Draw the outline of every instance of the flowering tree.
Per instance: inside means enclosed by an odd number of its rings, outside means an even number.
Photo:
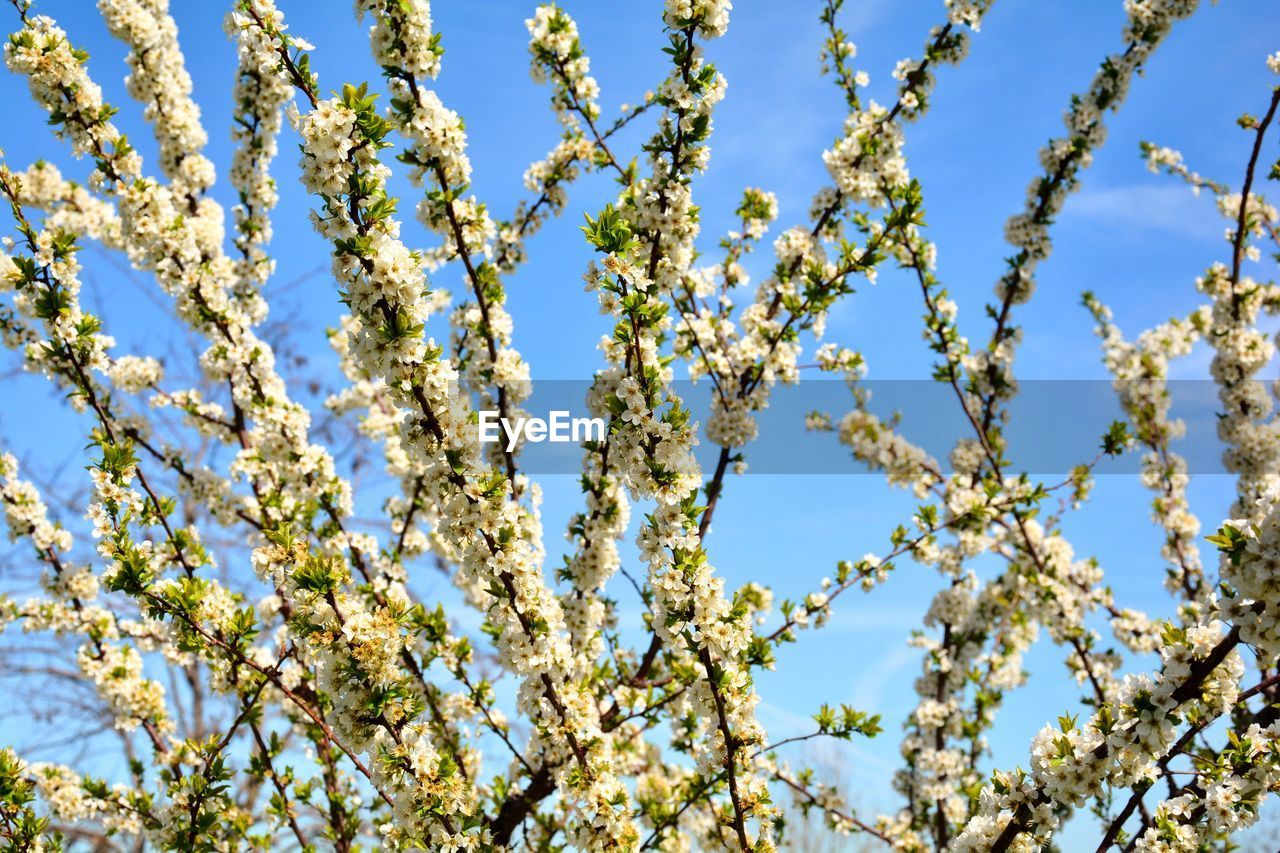
[[[814,197],[810,220],[777,236],[772,274],[750,293],[742,264],[778,215],[773,194],[748,188],[714,265],[700,264],[694,190],[726,83],[702,51],[730,27],[728,0],[666,0],[668,76],[645,102],[608,122],[574,20],[551,4],[527,20],[533,78],[549,87],[562,138],[524,177],[532,198],[502,221],[472,192],[464,122],[432,89],[444,53],[424,0],[357,0],[384,90],[346,83],[330,97],[320,82],[326,58],[292,32],[272,0],[237,0],[225,26],[238,47],[230,241],[201,120],[166,0],[98,0],[109,31],[129,49],[128,92],[143,105],[160,154],[150,170],[119,128],[71,35],[24,0],[12,0],[14,29],[4,55],[73,154],[93,163],[83,186],[47,163],[0,170],[14,229],[0,262],[4,343],[66,395],[89,437],[86,525],[62,526],[11,453],[0,457],[0,493],[10,534],[43,564],[42,594],[0,599],[7,640],[18,630],[62,638],[75,655],[67,680],[118,735],[132,778],[110,782],[80,769],[0,751],[0,834],[13,849],[148,847],[182,849],[413,847],[436,850],[773,848],[789,843],[785,814],[817,814],[832,834],[899,850],[1027,850],[1048,847],[1063,820],[1087,806],[1098,818],[1098,849],[1213,850],[1256,821],[1263,799],[1280,781],[1280,431],[1258,376],[1275,354],[1258,316],[1280,312],[1280,288],[1249,276],[1265,242],[1280,243],[1280,217],[1258,191],[1280,172],[1264,152],[1280,89],[1259,93],[1264,117],[1240,119],[1253,144],[1237,188],[1196,175],[1172,149],[1146,145],[1148,164],[1215,196],[1228,224],[1228,250],[1197,282],[1204,307],[1128,340],[1096,297],[1086,295],[1126,419],[1107,432],[1100,457],[1139,451],[1177,616],[1158,622],[1115,602],[1096,562],[1076,557],[1060,516],[1087,499],[1095,458],[1054,484],[1011,469],[1004,430],[1016,391],[1017,307],[1030,300],[1052,226],[1143,64],[1197,0],[1127,0],[1122,40],[1071,106],[1006,234],[1013,248],[980,346],[963,336],[926,235],[923,197],[902,156],[907,129],[929,109],[937,67],[961,62],[992,0],[947,0],[921,54],[898,64],[893,105],[865,101],[836,0],[822,7],[824,64],[849,108],[842,135],[823,156],[832,182]],[[846,563],[803,600],[773,610],[770,590],[755,582],[731,591],[711,563],[710,524],[730,472],[743,466],[772,391],[799,378],[802,343],[821,336],[829,308],[889,262],[916,278],[936,371],[968,424],[944,466],[867,408],[859,353],[825,342],[811,359],[855,387],[847,416],[810,420],[922,503],[876,554]],[[925,618],[918,705],[906,721],[894,814],[855,814],[837,790],[789,763],[758,721],[755,673],[825,620],[847,590],[873,591],[904,558],[936,569],[944,581]],[[582,510],[568,522],[569,556],[556,571],[547,564],[538,485],[521,470],[520,446],[480,441],[479,411],[517,420],[533,388],[505,302],[504,280],[525,261],[525,246],[587,170],[613,175],[618,193],[586,221],[587,285],[612,323],[585,405],[608,429],[582,447]],[[276,189],[271,172],[286,118],[302,149],[296,173],[315,203],[310,225],[332,246],[332,276],[347,314],[331,338],[347,382],[325,405],[380,450],[396,484],[381,537],[352,524],[357,495],[263,336]],[[118,355],[102,320],[81,304],[79,249],[92,240],[155,280],[201,348],[199,385],[176,388],[156,358]],[[1209,540],[1217,570],[1205,567],[1167,386],[1168,364],[1201,339],[1213,348],[1225,466],[1236,478],[1236,500]],[[1020,659],[1041,626],[1062,650],[1088,712],[1049,723],[1031,742],[1027,768],[984,773],[985,741],[1005,695],[1025,680]],[[441,567],[484,619],[470,634],[436,602],[415,600],[408,580]],[[632,575],[645,641],[633,648],[619,627],[620,542],[633,533],[645,568]],[[876,736],[882,728],[872,709],[821,707],[803,740]],[[401,237],[399,200],[387,193],[394,158],[419,190],[415,212],[439,245],[414,250]],[[451,264],[468,286],[441,342],[431,334],[452,297],[427,277]],[[714,389],[701,427],[673,382],[682,369]],[[654,127],[641,161],[616,154],[614,132],[637,120]],[[229,447],[230,464],[208,467],[184,451],[184,440]],[[1159,668],[1122,675],[1125,652],[1159,652]],[[704,472],[692,452],[701,428],[719,454]],[[988,554],[1003,570],[983,579],[972,564]],[[1085,619],[1109,618],[1114,648]],[[1063,512],[1042,511],[1054,492],[1068,495]]]

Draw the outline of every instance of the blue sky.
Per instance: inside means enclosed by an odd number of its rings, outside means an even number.
[[[1203,8],[1175,29],[1110,125],[1110,137],[1055,227],[1055,255],[1040,269],[1038,294],[1017,315],[1026,332],[1017,369],[1022,378],[1104,378],[1081,290],[1092,289],[1115,309],[1117,322],[1131,335],[1197,305],[1194,277],[1227,253],[1213,202],[1143,168],[1137,142],[1147,139],[1183,150],[1190,165],[1206,176],[1238,184],[1250,141],[1233,123],[1240,112],[1261,110],[1273,81],[1263,62],[1280,30],[1280,7],[1271,0],[1237,0]],[[1003,221],[1020,207],[1042,143],[1058,132],[1071,93],[1085,88],[1100,58],[1120,47],[1120,0],[1000,0],[988,16],[966,63],[942,70],[931,113],[907,132],[911,171],[924,185],[931,236],[939,244],[940,274],[959,304],[961,329],[982,342],[990,329],[982,311],[1009,250],[1002,240]],[[780,201],[779,228],[804,223],[812,193],[828,181],[820,155],[841,130],[844,101],[817,69],[821,34],[816,0],[738,0],[728,35],[709,50],[730,84],[716,115],[711,167],[693,190],[703,212],[703,248],[713,253],[745,185],[774,190]],[[866,806],[896,807],[883,785],[897,761],[897,725],[913,705],[919,654],[905,645],[939,580],[911,563],[871,598],[855,594],[841,600],[832,625],[782,652],[778,672],[761,675],[762,715],[777,738],[797,732],[820,702],[847,702],[885,715],[886,733],[849,750],[849,778]],[[910,496],[888,492],[877,477],[770,476],[731,478],[708,543],[713,562],[734,586],[753,579],[772,585],[779,597],[803,595],[840,560],[884,549],[889,531],[911,514]],[[476,194],[504,217],[522,196],[521,173],[554,145],[558,132],[543,89],[529,79],[524,22],[534,3],[503,0],[456,0],[434,4],[446,51],[438,93],[467,120]],[[613,195],[611,180],[593,175],[571,188],[568,212],[530,241],[530,262],[507,282],[516,343],[539,378],[587,379],[607,324],[580,280],[591,254],[578,229],[584,211],[594,213]],[[294,139],[286,135],[276,173],[282,192],[272,253],[278,260],[271,324],[299,362],[289,372],[332,388],[335,361],[322,336],[342,311],[327,271],[328,249],[306,222],[310,202],[297,182]],[[1103,477],[1090,503],[1066,525],[1078,553],[1098,556],[1121,605],[1167,613],[1157,531],[1136,476]],[[578,22],[607,118],[618,103],[636,103],[662,79],[665,60],[657,3],[577,2],[565,3]],[[926,378],[933,359],[920,338],[918,291],[898,272],[888,270],[833,311],[827,338],[863,351],[873,378]],[[87,298],[125,351],[166,352],[173,378],[191,375],[190,342],[165,329],[165,300],[153,283],[94,250],[85,253]],[[42,476],[61,482],[78,475],[86,423],[68,412],[37,376],[8,379],[0,416],[0,436]],[[226,3],[172,0],[214,158],[222,171],[229,162],[234,47],[220,30]],[[860,47],[856,66],[870,71],[872,97],[891,99],[894,62],[919,53],[928,30],[944,15],[941,0],[848,0],[843,25]],[[295,33],[311,40],[322,89],[380,77],[346,2],[278,1]],[[1032,683],[1007,699],[993,743],[998,764],[1024,763],[1030,735],[1071,706],[1078,692],[1065,680],[1061,652],[1044,640],[1027,658]],[[87,0],[40,0],[35,9],[54,16],[92,56],[89,67],[152,169],[156,158],[138,106],[124,93],[122,53]],[[19,78],[0,76],[6,111],[0,144],[14,169],[47,158],[76,178],[86,173],[50,135]],[[555,555],[566,519],[581,503],[573,477],[544,479],[547,546]],[[1230,482],[1203,476],[1190,489],[1207,528],[1215,525],[1229,503]],[[1203,346],[1176,368],[1181,378],[1203,377],[1209,358]],[[641,118],[617,146],[629,158],[652,125]],[[460,288],[460,272],[448,267],[434,278],[435,287]],[[752,257],[756,278],[768,271],[768,248]],[[410,243],[431,243],[416,223],[405,223]],[[213,192],[229,208],[234,200],[224,180]],[[1066,839],[1093,837],[1079,826]]]

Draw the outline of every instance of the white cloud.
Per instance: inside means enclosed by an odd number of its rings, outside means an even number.
[[[839,24],[852,38],[867,33],[886,16],[895,5],[895,0],[861,0],[844,7]]]
[[[858,709],[877,711],[883,708],[896,706],[904,697],[909,695],[912,679],[903,677],[901,672],[913,664],[918,664],[923,652],[904,643],[897,648],[876,658],[853,683],[848,703]],[[889,687],[896,687],[896,701],[886,703],[883,696]]]
[[[1085,220],[1110,228],[1121,228],[1132,231],[1161,231],[1209,241],[1220,239],[1222,225],[1209,194],[1195,196],[1188,187],[1174,182],[1166,185],[1140,184],[1103,188],[1086,188],[1068,199],[1062,216]]]

